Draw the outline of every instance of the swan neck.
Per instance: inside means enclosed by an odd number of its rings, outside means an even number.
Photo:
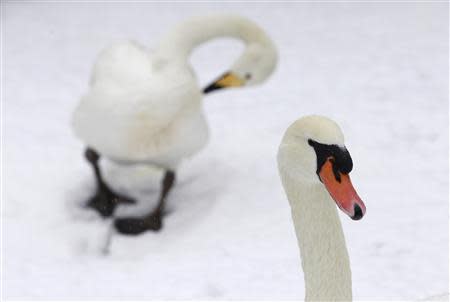
[[[351,301],[352,296],[350,264],[344,236],[341,224],[334,201],[330,197],[328,193],[321,184],[305,185],[293,180],[287,175],[282,175],[282,180],[291,206],[291,210],[301,255],[305,281],[305,301]]]
[[[252,43],[266,44],[271,45],[270,40],[260,28],[248,20],[238,16],[230,15],[222,15],[218,16],[210,15],[212,16],[199,17],[183,22],[172,30],[161,43],[158,49],[159,53],[167,57],[187,59],[195,48],[201,44],[215,38],[224,37],[234,37],[243,41],[247,44]]]

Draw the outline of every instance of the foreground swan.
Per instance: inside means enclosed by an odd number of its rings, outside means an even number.
[[[201,149],[207,143],[208,131],[202,108],[202,92],[207,93],[221,88],[252,85],[262,83],[274,70],[277,59],[276,49],[264,31],[247,19],[231,15],[213,15],[191,19],[181,24],[171,32],[153,52],[134,42],[119,43],[104,50],[98,58],[93,68],[89,91],[82,99],[73,116],[73,127],[77,136],[87,145],[86,157],[93,166],[97,182],[97,193],[87,204],[104,216],[111,216],[118,203],[129,203],[133,201],[112,191],[103,180],[98,163],[100,154],[119,163],[153,165],[165,170],[159,202],[154,211],[144,217],[117,219],[115,225],[120,232],[136,234],[148,230],[158,230],[161,226],[161,219],[164,209],[164,201],[175,181],[175,171],[182,159],[191,156]],[[202,91],[188,61],[191,52],[199,45],[213,38],[227,36],[233,37],[243,40],[246,45],[245,51],[225,74]]]
[[[278,151],[278,163],[279,171],[285,191],[291,206],[292,214],[301,254],[304,273],[306,292],[305,300],[326,301],[348,301],[352,299],[351,275],[348,255],[343,232],[335,204],[343,211],[353,219],[357,220],[362,218],[366,210],[365,206],[353,188],[348,174],[352,169],[353,164],[349,153],[345,147],[343,134],[336,123],[327,118],[318,116],[307,116],[295,122],[287,129]]]

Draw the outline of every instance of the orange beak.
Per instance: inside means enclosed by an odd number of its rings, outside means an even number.
[[[364,204],[353,187],[350,178],[348,174],[343,174],[337,171],[333,171],[333,158],[329,157],[323,165],[319,173],[320,178],[331,196],[341,210],[351,217],[354,220],[358,220],[362,218],[366,212],[366,208]]]

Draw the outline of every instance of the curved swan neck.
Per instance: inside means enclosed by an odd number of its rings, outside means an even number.
[[[324,188],[320,184],[308,186],[295,181],[285,174],[281,173],[282,182],[291,206],[292,215],[301,255],[305,281],[306,292],[305,301],[348,301],[352,300],[351,274],[348,254],[340,220],[335,205]]]
[[[158,51],[166,56],[175,57],[181,57],[186,60],[194,48],[203,43],[214,38],[221,37],[234,37],[243,40],[246,44],[251,43],[258,43],[264,45],[272,45],[271,41],[261,29],[257,25],[246,19],[235,15],[212,15],[210,16],[194,18],[182,23],[169,33],[159,46]]]

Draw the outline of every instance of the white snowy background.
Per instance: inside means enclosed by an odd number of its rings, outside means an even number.
[[[299,3],[295,4],[183,3],[30,3],[4,2],[2,15],[3,61],[3,107],[2,218],[3,298],[11,299],[304,299],[304,286],[298,249],[288,204],[278,177],[275,157],[280,140],[288,125],[301,116],[316,113],[330,116],[341,125],[354,161],[352,181],[367,207],[367,215],[358,223],[341,214],[352,265],[354,298],[358,300],[421,299],[448,291],[448,3]],[[82,156],[84,145],[74,137],[70,127],[71,114],[80,96],[86,91],[92,63],[101,49],[117,40],[132,39],[151,47],[155,46],[169,28],[189,16],[225,11],[235,12],[253,19],[271,35],[279,49],[279,66],[268,83],[254,88],[229,90],[207,96],[204,101],[212,138],[205,150],[183,164],[178,172],[178,184],[169,197],[170,213],[161,232],[132,237],[113,234],[108,253],[104,249],[111,223],[80,206],[95,189],[92,172]],[[142,203],[134,208],[120,209],[117,215],[141,213],[154,205],[158,193],[160,172],[142,168],[121,168],[103,161],[108,181],[117,189],[139,198]],[[243,49],[242,43],[229,39],[212,42],[199,48],[191,59],[202,86],[226,70]]]

